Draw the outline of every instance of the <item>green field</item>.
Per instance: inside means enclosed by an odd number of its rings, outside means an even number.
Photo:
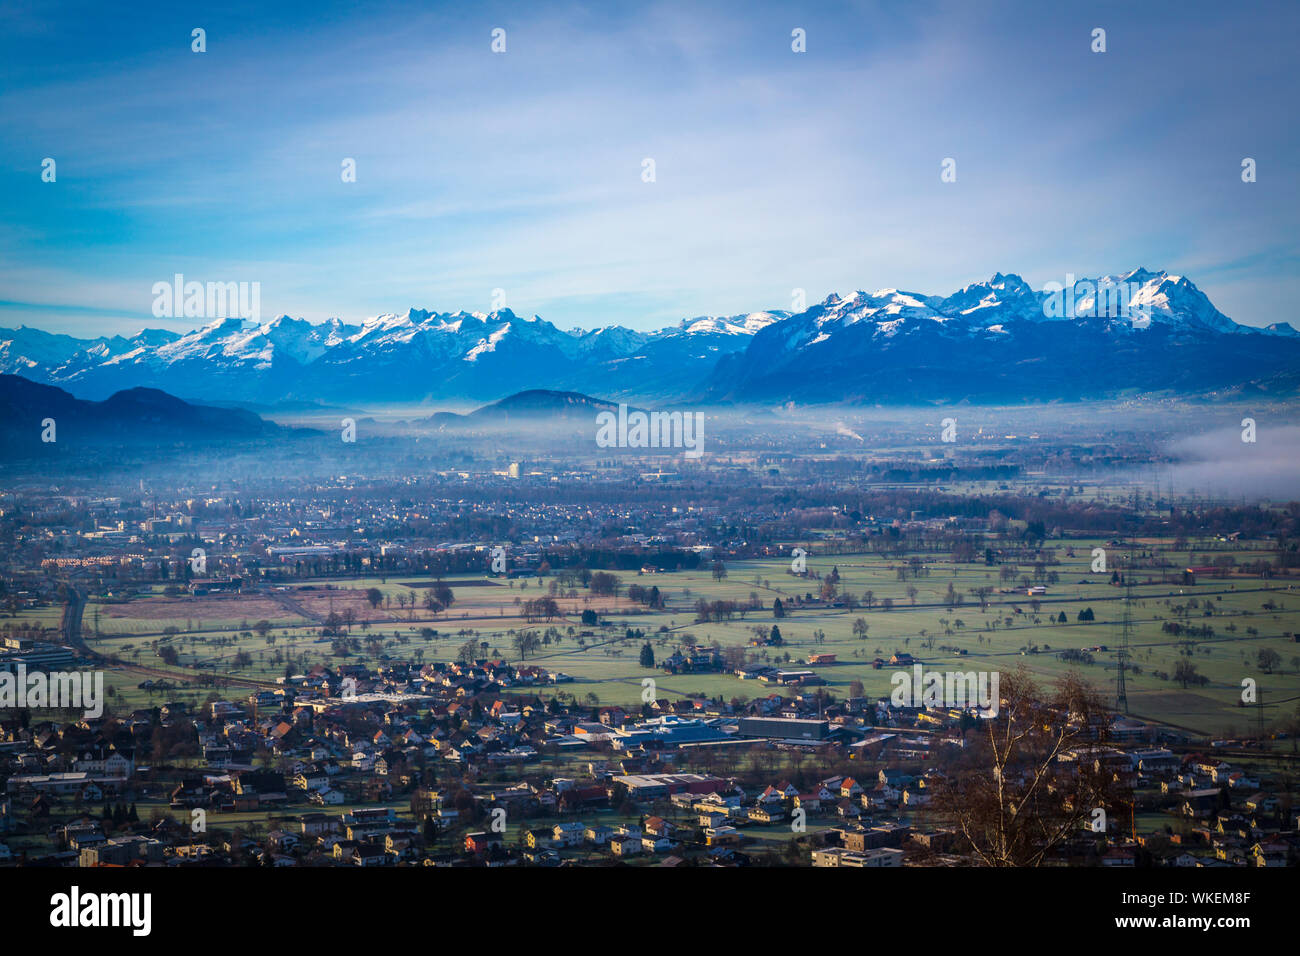
[[[1019,565],[1009,581],[982,561],[956,564],[945,554],[820,556],[811,544],[807,577],[792,576],[788,560],[733,561],[720,581],[706,569],[649,575],[620,574],[624,585],[659,586],[667,606],[652,612],[626,598],[599,598],[578,587],[576,599],[560,595],[561,618],[527,623],[515,602],[547,594],[547,579],[485,582],[480,578],[446,579],[457,595],[450,611],[433,616],[416,602],[401,609],[396,596],[423,594],[411,579],[317,582],[273,594],[213,597],[165,596],[158,589],[124,603],[89,604],[85,618],[88,629],[97,608],[100,637],[89,641],[96,650],[128,666],[111,671],[107,680],[130,706],[212,695],[211,686],[150,694],[135,685],[162,672],[190,680],[200,675],[272,682],[288,670],[298,673],[317,663],[449,660],[468,639],[489,644],[488,653],[519,663],[514,632],[528,629],[560,635],[525,660],[574,677],[553,690],[602,703],[640,706],[643,678],[654,678],[656,696],[676,698],[694,694],[749,699],[792,690],[720,673],[668,674],[639,666],[640,638],[626,639],[628,629],[645,633],[660,661],[692,637],[699,646],[744,647],[755,638],[754,628],[779,625],[783,646],[746,647],[747,659],[796,666],[813,654],[835,654],[836,663],[815,668],[838,697],[859,681],[868,695],[886,695],[896,668],[874,669],[871,661],[905,651],[934,669],[1004,671],[1023,665],[1047,679],[1074,669],[1112,698],[1125,591],[1089,568],[1096,542],[1072,540],[1073,558],[1056,542],[1056,559],[1036,576],[1032,565]],[[1265,722],[1276,729],[1293,716],[1300,693],[1300,646],[1284,635],[1300,632],[1300,599],[1293,584],[1236,573],[1183,586],[1172,570],[1155,583],[1133,588],[1129,703],[1132,714],[1203,734],[1252,733],[1259,709],[1238,707],[1243,679],[1253,679],[1263,693]],[[872,593],[872,607],[793,606],[795,596],[814,594],[835,567],[841,595]],[[750,602],[752,595],[760,607],[724,621],[695,622],[696,600]],[[335,656],[336,639],[319,634],[325,616],[352,608],[350,655]],[[1219,543],[1213,553],[1243,562],[1267,556],[1261,545]],[[998,594],[996,589],[1048,580],[1044,571],[1056,575],[1037,605],[1025,594]],[[1192,661],[1207,683],[1184,687],[1171,677],[1179,660]],[[1212,637],[1180,638],[1161,629],[1168,622],[1213,629]],[[1057,652],[1100,646],[1091,664],[1064,663]],[[57,608],[20,613],[20,620],[57,625]],[[1192,562],[1200,548],[1168,555],[1176,570]],[[1258,661],[1261,650],[1272,650],[1281,660],[1266,674]],[[900,581],[899,568],[919,557],[920,572]],[[367,587],[379,588],[385,600],[373,608],[364,598]],[[585,608],[599,612],[601,627],[579,623]],[[173,647],[180,667],[168,666],[158,654]],[[779,597],[790,610],[776,621],[771,604]],[[945,606],[949,585],[962,595],[961,605]],[[978,587],[993,590],[983,611],[975,595]],[[1081,624],[1077,613],[1091,607],[1095,620]],[[1140,549],[1168,548],[1168,542],[1141,542]],[[271,623],[265,637],[254,632],[260,620]],[[853,630],[860,618],[867,626],[865,639]]]

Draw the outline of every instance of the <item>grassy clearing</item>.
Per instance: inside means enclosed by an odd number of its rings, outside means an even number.
[[[204,598],[167,597],[159,590],[126,603],[89,606],[86,621],[99,606],[101,638],[92,641],[96,649],[129,665],[167,670],[158,652],[174,647],[182,675],[236,676],[264,681],[323,662],[337,664],[334,639],[320,636],[319,623],[331,612],[352,607],[356,621],[349,634],[361,644],[346,660],[372,663],[387,658],[430,661],[451,659],[467,638],[488,642],[489,652],[517,662],[513,631],[555,627],[561,636],[527,660],[575,678],[557,689],[604,703],[639,705],[642,678],[654,677],[658,694],[672,698],[695,694],[748,698],[780,692],[779,688],[722,674],[667,674],[639,666],[640,639],[625,639],[627,630],[644,632],[661,660],[692,635],[700,645],[748,646],[755,626],[779,625],[784,646],[747,648],[759,661],[796,664],[814,653],[837,655],[837,663],[816,670],[838,696],[860,681],[868,695],[887,694],[893,669],[874,670],[872,659],[906,651],[939,670],[1007,670],[1022,664],[1048,680],[1074,667],[1109,695],[1113,692],[1124,592],[1089,567],[1096,542],[1072,541],[1073,558],[1057,547],[1056,579],[1036,609],[1027,594],[991,594],[987,610],[978,606],[975,589],[1009,587],[995,568],[979,563],[953,564],[946,555],[923,555],[924,573],[901,581],[897,570],[911,556],[809,555],[807,578],[792,576],[787,560],[734,561],[721,581],[705,570],[641,576],[623,573],[623,582],[659,586],[668,604],[654,613],[621,598],[559,597],[561,619],[526,623],[516,603],[547,593],[547,580],[483,583],[481,576],[446,579],[457,595],[451,611],[434,616],[421,605],[399,607],[397,595],[423,595],[417,578],[316,582],[281,593]],[[1272,724],[1292,715],[1300,692],[1300,646],[1283,635],[1300,632],[1300,598],[1289,584],[1238,575],[1185,586],[1171,581],[1134,588],[1130,660],[1140,669],[1128,676],[1129,708],[1135,714],[1211,735],[1254,728],[1258,711],[1239,707],[1242,679],[1253,678],[1264,693],[1266,719]],[[838,569],[841,593],[872,594],[872,608],[805,607],[774,620],[771,602],[815,593],[832,568]],[[697,599],[748,602],[753,594],[762,608],[723,622],[695,622]],[[158,702],[136,687],[146,676],[129,669],[109,672],[109,682],[126,702]],[[1190,659],[1208,683],[1187,688],[1157,675],[1172,674],[1180,659]],[[1214,628],[1214,637],[1186,643],[1161,629],[1167,621]],[[1099,646],[1090,665],[1065,664],[1057,653]],[[19,620],[57,627],[58,608],[19,614]],[[1242,544],[1232,554],[1239,561],[1258,559],[1262,545]],[[1282,662],[1266,674],[1259,665],[1260,650],[1276,651]],[[167,699],[207,699],[210,689],[168,692]],[[582,610],[595,609],[609,626],[583,627]],[[963,595],[961,606],[944,606],[949,585]],[[371,586],[384,596],[376,608],[365,599]],[[1077,613],[1091,607],[1096,620],[1082,624]],[[868,625],[865,639],[853,632],[859,617]],[[265,637],[254,632],[259,619],[272,624]],[[1014,582],[1034,569],[1022,565]]]

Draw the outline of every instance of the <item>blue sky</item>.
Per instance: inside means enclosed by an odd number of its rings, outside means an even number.
[[[87,336],[195,324],[151,317],[152,285],[179,272],[194,281],[260,281],[262,313],[352,320],[409,308],[488,310],[497,287],[517,314],[539,314],[559,325],[659,327],[689,316],[789,307],[794,287],[809,299],[886,287],[943,295],[997,271],[1017,271],[1032,285],[1142,266],[1187,274],[1225,313],[1248,325],[1298,319],[1300,208],[1295,50],[1300,4],[1268,3],[912,3],[574,4],[228,4],[144,10],[134,5],[5,3],[0,14],[0,326],[28,325]],[[192,28],[207,30],[207,53],[190,52]],[[1257,160],[1258,182],[1241,183],[1240,162]],[[340,182],[343,158],[357,160],[357,183]],[[57,183],[41,182],[42,158],[57,160]],[[1107,52],[1090,52],[1092,28],[1106,29]],[[939,181],[943,158],[957,160],[957,182]],[[793,28],[806,30],[807,53],[791,52]],[[490,51],[494,27],[506,29],[506,53]],[[645,157],[656,160],[656,183],[641,181]]]

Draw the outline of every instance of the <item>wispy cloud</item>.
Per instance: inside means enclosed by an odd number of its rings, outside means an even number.
[[[680,2],[611,9],[562,4],[526,8],[388,5],[361,15],[342,5],[135,15],[91,8],[12,15],[0,51],[10,67],[0,95],[0,174],[10,206],[0,228],[0,299],[65,305],[58,327],[80,332],[131,331],[148,320],[149,287],[179,270],[200,279],[261,281],[264,312],[353,319],[410,306],[483,309],[498,287],[518,313],[539,313],[559,324],[656,326],[686,315],[786,307],[795,286],[813,297],[889,285],[942,294],[996,270],[1019,270],[1031,284],[1142,265],[1186,272],[1234,319],[1265,325],[1296,299],[1296,129],[1285,121],[1298,92],[1289,43],[1298,19],[1294,5],[1272,2],[1245,16],[1216,4],[1116,4],[1060,9],[1022,2],[991,11],[956,3],[830,5],[806,12],[753,3],[705,12]],[[0,305],[0,317],[50,322],[49,312]],[[1246,154],[1260,162],[1259,182],[1241,184],[1237,166]],[[190,53],[189,30],[208,29],[208,53]],[[1108,53],[1088,51],[1093,26],[1108,29]],[[39,182],[43,156],[59,160],[57,184]],[[489,30],[506,27],[508,53],[491,54]],[[939,162],[956,157],[958,182],[940,184]],[[790,52],[792,27],[808,30],[808,53]],[[357,160],[358,182],[339,181],[344,157]],[[657,182],[641,182],[643,158],[656,160]]]

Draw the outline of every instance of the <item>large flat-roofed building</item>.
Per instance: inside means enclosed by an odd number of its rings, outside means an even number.
[[[827,739],[830,731],[829,721],[823,720],[786,718],[741,718],[738,725],[738,735],[746,737],[762,737],[782,739],[818,741]]]
[[[619,749],[626,749],[639,745],[666,748],[681,746],[731,742],[731,738],[723,731],[705,721],[674,716],[665,716],[638,723],[632,729],[615,731],[614,746]],[[596,725],[601,731],[609,731],[604,725]],[[575,733],[580,733],[581,729],[575,728]]]
[[[133,836],[122,838],[110,839],[96,846],[79,849],[79,867],[93,867],[105,865],[116,865],[121,866],[137,859],[150,862],[161,862],[164,858],[164,844],[158,840],[141,836]]]
[[[841,838],[845,849],[863,853],[882,847],[900,848],[911,836],[911,827],[905,824],[889,823],[859,830],[842,830]]]
[[[236,594],[240,592],[243,586],[243,580],[240,576],[227,579],[192,579],[189,584],[189,591],[196,596],[203,596],[217,594]]]
[[[813,867],[847,867],[856,868],[901,867],[904,854],[901,849],[881,848],[867,850],[863,852],[855,851],[840,847],[813,850],[812,859]]]
[[[679,793],[705,794],[730,789],[730,782],[721,778],[689,773],[678,774],[653,774],[616,776],[611,779],[613,783],[624,785],[633,799],[652,799]]]
[[[88,784],[109,784],[116,785],[122,782],[122,777],[79,771],[77,772],[61,772],[37,775],[27,774],[11,776],[6,783],[6,789],[9,794],[44,791],[59,794],[72,794],[78,792]]]
[[[0,648],[0,672],[17,673],[18,665],[23,663],[28,671],[66,670],[71,668],[75,661],[75,652],[69,646],[25,638],[7,637]]]

